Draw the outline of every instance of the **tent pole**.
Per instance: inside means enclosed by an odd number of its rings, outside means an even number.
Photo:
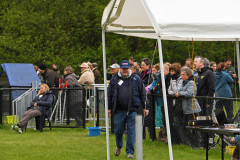
[[[168,142],[169,154],[170,160],[173,160],[172,145],[171,140],[170,127],[169,123],[168,108],[167,101],[166,90],[165,81],[164,72],[163,63],[162,48],[161,39],[158,35],[158,42],[159,54],[160,64],[161,74],[162,84],[163,98],[164,106],[165,116],[167,131]]]
[[[114,1],[111,7],[111,9],[110,12],[108,14],[106,21],[104,23],[102,27],[105,30],[107,23],[109,21],[109,19],[113,10],[113,9],[117,0],[114,0]],[[106,31],[105,32],[106,32]]]
[[[106,65],[106,57],[105,42],[105,31],[106,30],[102,29],[102,39],[103,55],[103,63],[104,79],[104,87],[105,103],[105,115],[106,129],[106,133],[107,149],[107,160],[110,160],[110,151],[109,136],[109,128],[108,113],[108,103],[107,96],[108,98],[107,91],[107,74],[106,70],[107,72]]]
[[[237,37],[236,42],[236,49],[237,59],[238,71],[238,75],[237,75],[239,78],[240,74],[240,63],[239,59],[240,61],[239,57],[240,59],[239,52],[239,40]],[[239,87],[239,92],[240,90],[240,83],[238,83]]]

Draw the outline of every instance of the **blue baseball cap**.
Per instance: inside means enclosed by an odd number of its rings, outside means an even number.
[[[128,68],[128,70],[131,66],[129,62],[130,61],[124,60],[120,63],[120,68]]]

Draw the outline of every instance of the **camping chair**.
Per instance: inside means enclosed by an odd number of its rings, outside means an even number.
[[[53,96],[53,102],[51,106],[52,107],[44,107],[43,112],[43,114],[39,116],[35,117],[36,125],[36,129],[40,131],[41,132],[42,132],[44,127],[45,127],[45,119],[47,118],[49,129],[50,127],[50,131],[52,129],[51,127],[51,123],[50,119],[52,112],[52,108],[55,104],[56,100],[56,98],[54,94],[52,94]],[[27,107],[27,111],[28,110],[32,107]],[[26,132],[27,125],[26,124],[25,131]]]
[[[45,120],[47,117],[48,123],[48,125],[51,131],[51,124],[50,117],[52,112],[52,108],[50,107],[51,108],[44,107],[43,114],[39,116],[35,117],[36,125],[36,129],[40,131],[41,132],[42,132],[44,127],[45,127]],[[31,107],[27,107],[27,110],[31,109],[29,108]],[[26,124],[25,131],[26,132],[27,125]]]
[[[51,131],[51,124],[50,117],[52,112],[52,108],[48,108],[44,107],[43,114],[40,116],[35,117],[36,123],[36,129],[40,131],[41,133],[43,130],[44,127],[45,129],[45,119],[47,119],[48,123],[48,125]]]

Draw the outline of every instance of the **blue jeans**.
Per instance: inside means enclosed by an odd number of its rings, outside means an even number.
[[[114,114],[114,130],[116,142],[116,144],[118,148],[122,148],[123,144],[123,135],[125,127],[126,123],[127,125],[127,135],[126,150],[126,154],[134,154],[135,136],[135,118],[137,114],[137,112],[118,111],[117,111]]]

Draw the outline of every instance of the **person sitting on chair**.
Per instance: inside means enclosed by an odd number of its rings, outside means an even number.
[[[18,129],[19,133],[23,133],[22,132],[26,127],[27,124],[29,120],[38,116],[42,115],[44,108],[44,107],[49,108],[52,106],[54,100],[54,96],[50,90],[49,92],[49,88],[47,84],[44,83],[39,86],[40,89],[37,95],[31,103],[30,109],[26,111],[23,115],[21,121],[16,125],[18,126],[14,128],[17,129]]]

